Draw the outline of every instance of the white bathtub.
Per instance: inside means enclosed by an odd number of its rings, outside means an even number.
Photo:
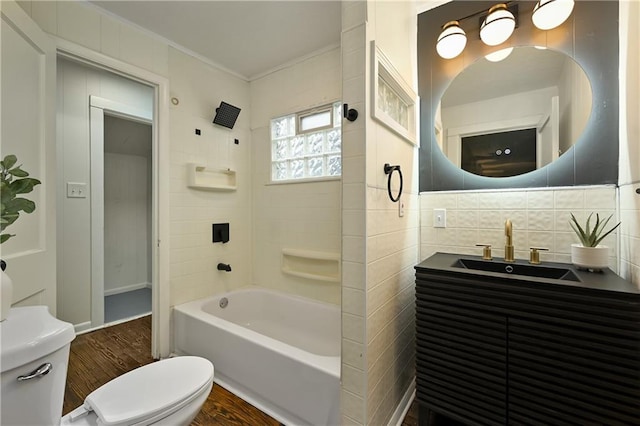
[[[216,382],[286,425],[339,425],[340,375],[340,344],[341,334],[340,307],[261,288],[248,288],[175,306],[174,311],[174,341],[176,353],[203,356],[214,363]],[[229,304],[223,309],[219,304],[224,297]]]

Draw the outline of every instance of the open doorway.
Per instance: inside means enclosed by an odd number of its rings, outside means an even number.
[[[104,324],[125,320],[152,313],[152,257],[151,231],[152,219],[151,211],[152,203],[152,127],[150,123],[105,114],[104,120]]]
[[[58,168],[59,172],[58,259],[58,318],[74,324],[78,333],[151,313],[155,315],[158,308],[159,254],[160,204],[160,173],[157,113],[156,109],[157,93],[154,87],[89,63],[59,57],[57,62],[58,86]]]
[[[89,95],[90,109],[89,119],[90,125],[91,238],[91,324],[93,328],[107,324],[134,318],[150,313],[152,309],[153,269],[154,264],[152,239],[153,227],[153,154],[152,131],[153,119],[149,109],[139,109],[132,105],[97,96]]]
[[[151,284],[152,337],[151,354],[156,359],[169,356],[169,282],[168,278],[169,222],[169,171],[168,114],[169,96],[167,79],[151,72],[89,50],[63,40],[57,40],[57,167],[58,171],[57,222],[57,316],[61,319],[73,323],[78,333],[113,324],[110,317],[105,318],[105,277],[105,259],[105,232],[110,237],[108,218],[105,230],[104,158],[109,157],[113,150],[104,144],[106,118],[108,131],[112,118],[123,120],[120,125],[141,124],[147,133],[151,132],[150,143],[145,152],[147,191],[143,198],[148,209],[146,224],[137,226],[147,230],[145,249],[140,250],[148,261],[141,261],[147,273],[137,284],[146,287]],[[107,293],[112,284],[107,282]],[[123,291],[124,284],[116,286]]]

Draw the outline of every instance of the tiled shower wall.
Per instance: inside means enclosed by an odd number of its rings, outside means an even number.
[[[529,259],[529,247],[542,247],[550,250],[541,252],[541,261],[570,262],[570,245],[579,241],[569,225],[570,213],[574,214],[580,221],[584,221],[592,211],[605,218],[613,214],[610,223],[617,223],[618,217],[615,186],[599,186],[549,189],[525,189],[514,191],[470,191],[421,193],[420,198],[421,222],[421,247],[420,258],[425,259],[437,251],[444,252],[481,255],[483,250],[475,244],[491,244],[493,258],[503,258],[505,241],[504,226],[506,219],[511,219],[513,226],[513,243],[515,247],[515,257],[519,259]],[[610,268],[618,271],[618,229],[602,242],[610,247]],[[434,228],[434,209],[446,209],[446,228]]]
[[[418,258],[419,245],[418,238],[417,148],[372,119],[369,111],[371,79],[376,78],[370,71],[372,39],[382,49],[409,85],[414,81],[415,62],[411,52],[415,52],[415,13],[411,2],[378,2],[370,0],[343,2],[342,27],[343,100],[360,113],[355,122],[343,121],[342,236],[343,279],[342,284],[342,381],[341,408],[343,425],[376,425],[395,424],[409,401],[414,375],[414,266]],[[387,178],[383,170],[384,163],[399,164],[404,176],[403,200],[405,204],[404,215],[399,215],[398,204],[390,201],[387,192]]]
[[[306,279],[282,273],[281,269],[283,249],[294,249],[330,253],[341,253],[341,184],[340,179],[290,183],[271,183],[271,154],[270,119],[328,104],[341,99],[341,71],[340,48],[336,47],[299,61],[251,82],[251,135],[252,193],[253,271],[252,284],[283,291],[339,305],[341,296],[340,283]]]

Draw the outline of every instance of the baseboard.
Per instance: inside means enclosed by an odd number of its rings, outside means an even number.
[[[90,330],[91,326],[91,321],[86,321],[88,322],[84,322],[77,324],[74,325],[74,330],[76,334],[81,334]]]
[[[394,425],[397,426],[401,426],[403,421],[407,414],[415,397],[415,378],[410,384],[401,401],[392,416],[388,424],[390,426]]]
[[[123,286],[112,289],[106,290],[104,292],[104,297],[122,293],[140,289],[145,288],[152,288],[151,283],[145,282],[144,283],[140,283]]]
[[[89,322],[82,323],[74,326],[76,330],[75,330],[77,335],[87,333],[105,328],[116,325],[126,322],[138,319],[152,314],[152,312],[146,312],[135,316],[129,317],[119,320],[103,324],[95,327],[91,327],[91,323]]]

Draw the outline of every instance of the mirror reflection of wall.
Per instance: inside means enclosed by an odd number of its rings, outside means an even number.
[[[590,116],[592,104],[592,95],[590,83],[582,68],[571,58],[557,51],[532,47],[519,47],[511,50],[509,55],[498,63],[481,58],[458,74],[446,90],[439,105],[434,122],[438,144],[451,162],[466,171],[484,176],[500,177],[513,176],[543,167],[556,159],[574,145],[585,128]],[[465,151],[467,155],[478,155],[477,160],[463,159]],[[473,149],[472,142],[483,143],[485,147]],[[526,142],[520,136],[526,133],[530,136]],[[463,139],[468,146],[466,150],[461,149]],[[503,155],[505,147],[511,155]],[[492,154],[486,150],[492,147]]]

